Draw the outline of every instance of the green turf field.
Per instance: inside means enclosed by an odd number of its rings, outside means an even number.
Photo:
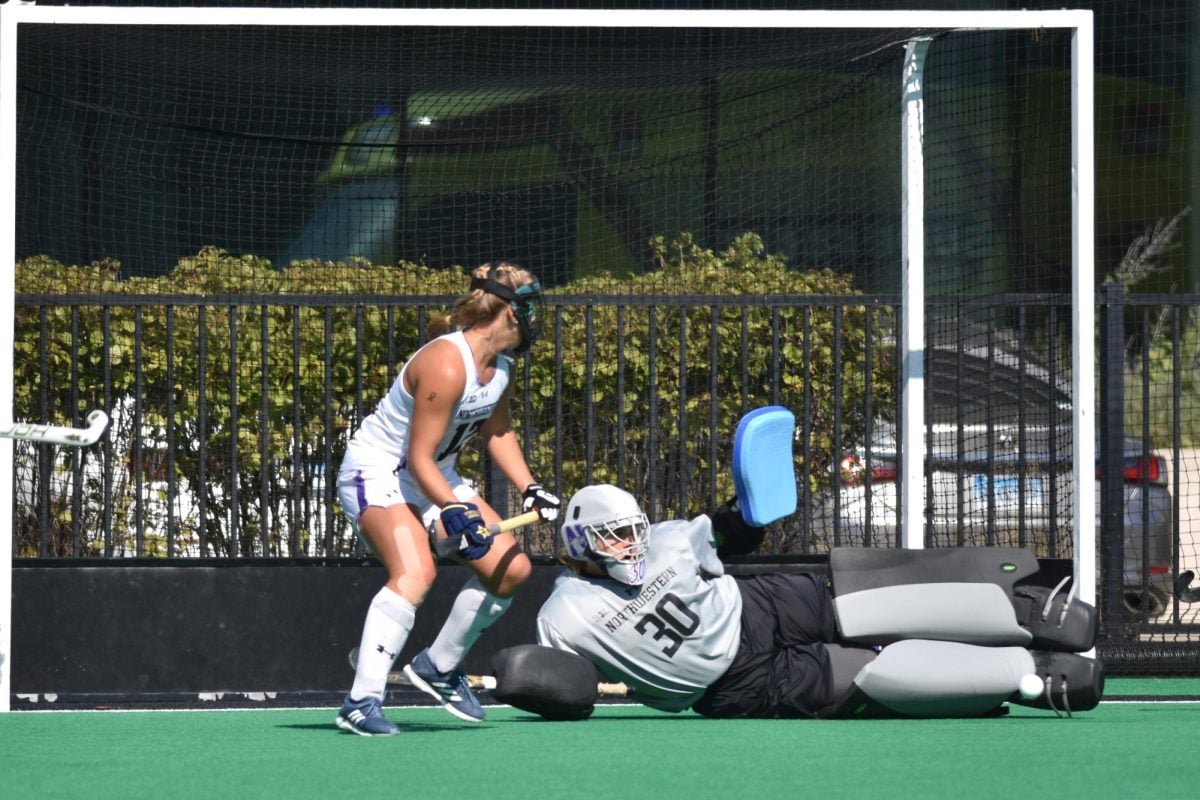
[[[388,713],[405,731],[398,737],[370,739],[343,733],[332,726],[335,709],[170,711],[16,712],[0,716],[0,798],[397,798],[420,800],[471,798],[541,800],[576,797],[668,800],[867,797],[906,798],[1118,798],[1188,796],[1194,790],[1188,732],[1200,718],[1199,681],[1109,680],[1106,697],[1138,699],[1106,701],[1095,711],[1059,720],[1053,714],[1014,706],[1006,718],[969,720],[813,721],[714,721],[691,714],[669,715],[629,705],[599,707],[591,721],[553,724],[510,708],[490,707],[488,721],[479,725],[460,722],[436,708],[389,708]],[[1146,698],[1191,696],[1189,701],[1151,702]]]

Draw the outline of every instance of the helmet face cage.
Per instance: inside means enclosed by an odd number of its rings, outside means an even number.
[[[630,585],[639,585],[644,581],[649,522],[644,514],[639,512],[636,516],[624,517],[599,525],[591,525],[584,531],[592,545],[592,561],[600,566],[614,579]]]
[[[613,486],[601,485],[584,488],[573,496],[568,506],[560,535],[563,551],[568,558],[595,564],[614,580],[633,586],[640,585],[644,579],[649,523],[633,496]]]

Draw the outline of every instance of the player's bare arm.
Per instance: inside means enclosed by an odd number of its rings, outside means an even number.
[[[533,483],[534,479],[527,465],[518,439],[511,426],[509,408],[511,383],[488,421],[484,423],[480,432],[485,448],[494,462],[517,488],[523,491],[528,486]]]
[[[455,402],[462,395],[466,380],[465,371],[453,345],[441,341],[419,352],[406,372],[406,387],[414,398],[413,411],[408,450],[408,469],[429,499],[438,506],[455,502],[454,493],[436,465],[436,450],[450,424]]]

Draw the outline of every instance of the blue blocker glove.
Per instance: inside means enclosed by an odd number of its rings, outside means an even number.
[[[540,483],[531,483],[524,489],[522,509],[526,512],[536,509],[542,521],[553,521],[557,519],[561,506],[561,499],[545,490]]]
[[[492,534],[484,523],[476,505],[469,503],[451,503],[441,509],[441,519],[449,539],[459,539],[457,554],[467,560],[476,560],[484,556],[490,549],[492,542]]]

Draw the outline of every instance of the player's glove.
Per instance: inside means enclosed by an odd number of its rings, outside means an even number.
[[[492,535],[482,518],[476,506],[470,503],[451,503],[441,509],[441,519],[448,537],[453,538],[461,537],[459,541],[458,554],[467,560],[476,560],[484,556],[489,550],[492,544]]]
[[[548,492],[538,483],[531,483],[524,489],[522,509],[526,512],[536,509],[542,521],[553,521],[557,519],[561,506],[561,500],[556,496]]]

